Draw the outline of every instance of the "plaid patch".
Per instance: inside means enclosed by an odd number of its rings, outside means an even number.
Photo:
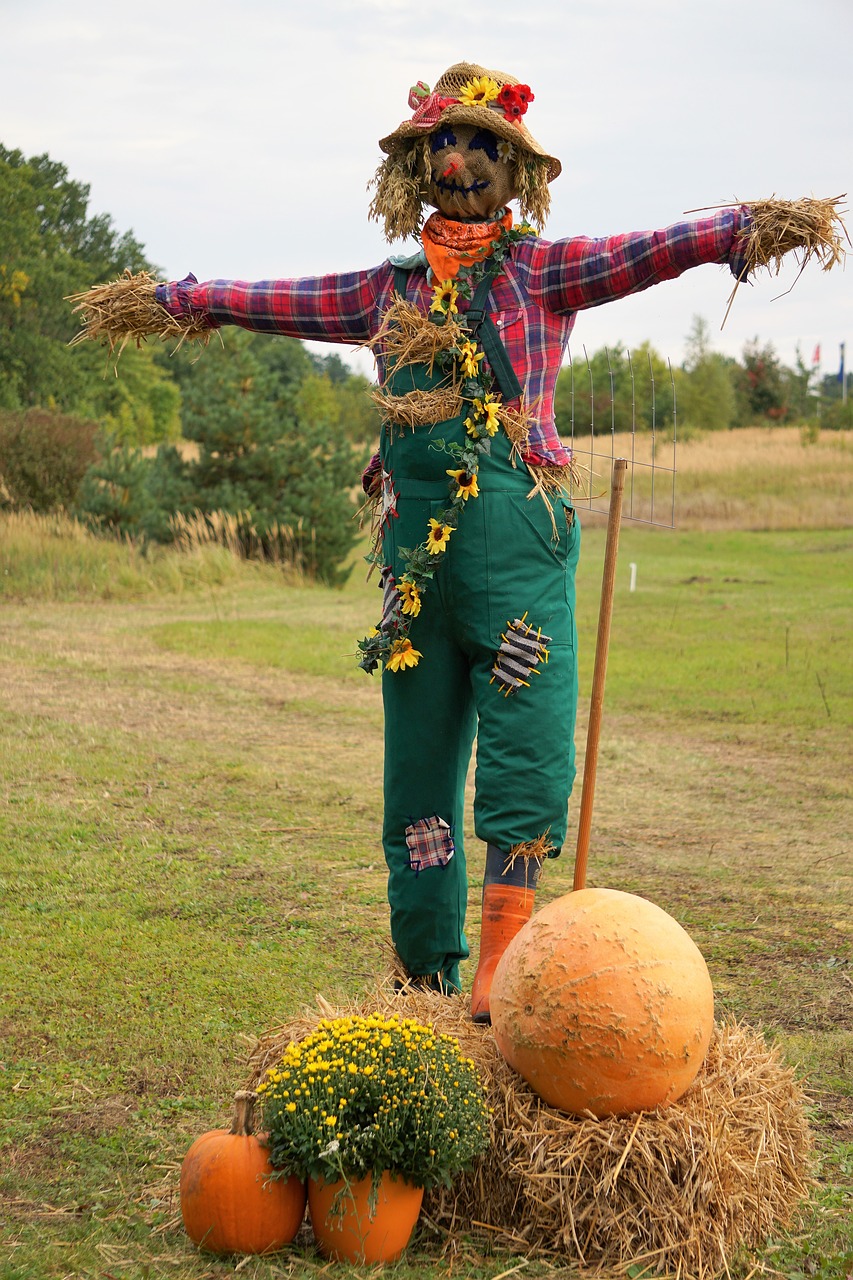
[[[508,624],[507,632],[503,636],[492,671],[492,683],[497,680],[506,697],[523,686],[529,688],[529,675],[542,673],[535,669],[541,661],[547,662],[549,637],[525,622],[525,616]]]
[[[428,867],[445,867],[455,854],[454,843],[449,824],[436,815],[416,821],[407,827],[405,833],[406,842],[409,850],[409,865],[416,873]]]

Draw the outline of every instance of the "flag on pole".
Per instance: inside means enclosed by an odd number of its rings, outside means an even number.
[[[843,341],[840,345],[840,362],[839,371],[837,377],[838,382],[843,384],[845,379],[845,344]]]
[[[819,366],[821,362],[821,347],[819,342],[814,349],[812,364],[815,367]]]

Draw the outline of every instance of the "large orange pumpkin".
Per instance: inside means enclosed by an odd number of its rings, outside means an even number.
[[[189,1149],[182,1164],[180,1179],[180,1203],[185,1228],[193,1243],[211,1252],[256,1254],[276,1251],[293,1240],[303,1219],[306,1200],[306,1185],[295,1177],[270,1181],[273,1170],[269,1163],[267,1149],[252,1132],[254,1094],[242,1091],[236,1095],[234,1115],[231,1129],[210,1131],[197,1139]]]
[[[662,909],[642,898],[616,890],[584,889],[564,896],[541,909],[510,943],[495,972],[490,1001],[493,1032],[502,1054],[548,1105],[573,1113],[591,1112],[598,1118],[665,1106],[680,1097],[693,1081],[705,1057],[713,1029],[713,991],[705,960],[684,929]]]

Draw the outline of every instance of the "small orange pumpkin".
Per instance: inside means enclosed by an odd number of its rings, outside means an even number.
[[[252,1132],[254,1094],[245,1090],[236,1095],[232,1129],[211,1131],[196,1139],[182,1162],[180,1181],[180,1201],[185,1230],[195,1244],[210,1252],[259,1254],[276,1251],[293,1240],[303,1219],[306,1201],[306,1184],[297,1178],[270,1180],[274,1171],[269,1163],[267,1149]]]
[[[398,1259],[407,1246],[419,1216],[424,1193],[423,1187],[417,1187],[384,1171],[380,1177],[375,1209],[371,1214],[370,1200],[373,1179],[371,1175],[345,1184],[341,1182],[331,1183],[311,1178],[308,1183],[308,1205],[314,1235],[322,1253],[331,1260],[365,1264],[389,1263]]]
[[[493,1032],[502,1054],[548,1105],[577,1114],[590,1111],[598,1118],[665,1106],[679,1098],[693,1081],[705,1057],[713,1029],[714,993],[704,958],[685,930],[662,909],[642,898],[616,890],[585,889],[563,896],[541,909],[513,939],[496,968],[490,999]]]

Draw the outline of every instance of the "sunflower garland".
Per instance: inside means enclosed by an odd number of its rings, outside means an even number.
[[[429,520],[425,541],[415,548],[400,548],[404,571],[396,583],[397,601],[372,632],[358,643],[359,667],[372,674],[381,664],[386,670],[401,671],[416,666],[422,655],[407,639],[412,620],[420,613],[424,596],[438,568],[467,501],[479,497],[478,471],[481,458],[490,453],[491,441],[500,426],[503,407],[501,394],[493,389],[493,377],[486,364],[485,355],[467,329],[465,315],[458,312],[458,297],[470,299],[488,267],[498,271],[512,244],[534,231],[526,222],[515,228],[501,228],[488,259],[460,269],[455,279],[437,282],[429,309],[429,320],[440,327],[452,320],[461,331],[461,341],[448,350],[437,352],[436,363],[447,377],[459,380],[467,441],[463,443],[436,439],[431,447],[449,454],[453,465],[447,469],[449,495],[447,505]],[[370,564],[382,565],[382,547],[376,546],[367,557]]]

